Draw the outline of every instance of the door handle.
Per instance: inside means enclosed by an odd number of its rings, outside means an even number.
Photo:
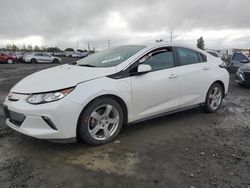
[[[173,79],[178,78],[178,75],[174,74],[171,74],[169,77],[169,79]]]
[[[203,70],[209,70],[211,68],[207,67],[204,67]]]

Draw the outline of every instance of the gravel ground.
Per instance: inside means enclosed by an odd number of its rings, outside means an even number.
[[[4,114],[0,108],[0,187],[118,187],[217,187],[250,187],[250,89],[236,85],[231,76],[230,90],[220,110],[214,114],[207,114],[198,108],[133,125],[123,130],[117,139],[112,143],[97,147],[91,147],[83,143],[69,144],[54,144],[43,140],[39,140],[22,135],[4,126]],[[0,102],[2,102],[12,86],[26,75],[56,65],[46,64],[38,64],[34,65],[22,64],[7,65],[2,64],[0,68]],[[64,61],[72,61],[71,58]]]

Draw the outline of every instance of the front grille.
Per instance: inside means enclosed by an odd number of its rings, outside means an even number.
[[[250,82],[250,72],[244,72],[244,76],[245,80],[246,81]]]
[[[6,107],[4,107],[4,111],[6,118],[8,118],[10,122],[16,126],[20,127],[24,120],[25,120],[26,116],[20,113],[19,113],[12,111],[8,110],[8,108]]]

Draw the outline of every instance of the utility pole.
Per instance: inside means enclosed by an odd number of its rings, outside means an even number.
[[[90,51],[90,42],[88,41],[87,43],[88,47],[88,51]]]
[[[77,42],[77,49],[75,50],[78,50],[78,39]]]
[[[170,36],[170,42],[174,41],[173,40],[173,31],[171,27]]]
[[[108,48],[110,48],[110,39],[108,39]]]

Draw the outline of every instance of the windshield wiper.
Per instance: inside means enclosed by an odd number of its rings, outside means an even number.
[[[96,66],[88,64],[79,64],[79,66],[90,67],[96,67]]]

